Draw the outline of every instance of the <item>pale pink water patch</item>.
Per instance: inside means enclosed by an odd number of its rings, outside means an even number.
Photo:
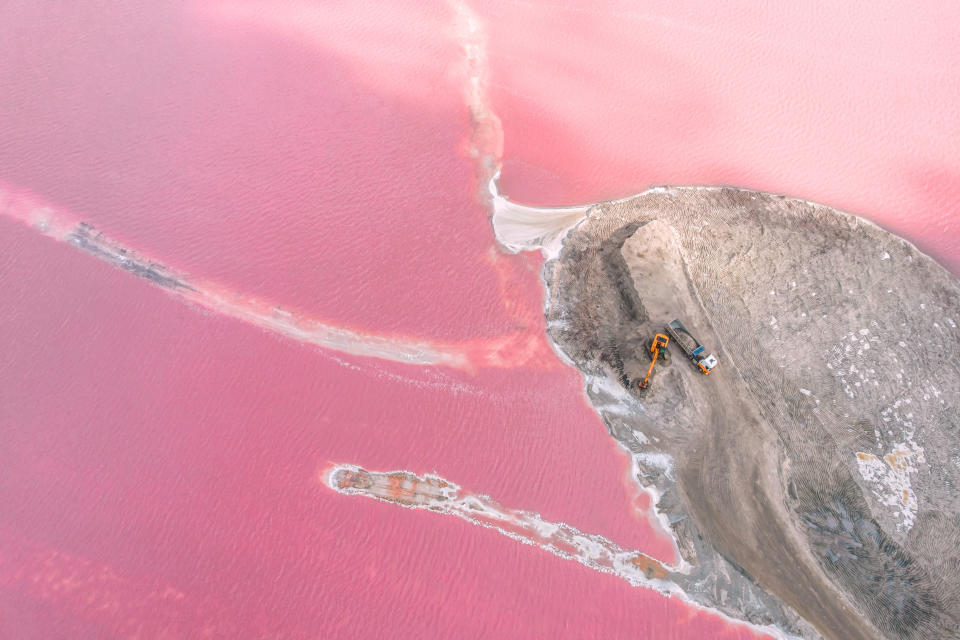
[[[692,0],[639,6],[614,1],[565,3],[548,9],[541,4],[479,0],[473,7],[488,26],[492,102],[506,129],[501,191],[514,200],[528,204],[578,204],[635,194],[652,185],[732,185],[797,196],[859,214],[911,240],[953,270],[960,270],[960,109],[960,54],[953,27],[960,18],[958,5],[872,5],[864,8],[835,0],[812,11],[805,5],[734,3],[719,11]]]

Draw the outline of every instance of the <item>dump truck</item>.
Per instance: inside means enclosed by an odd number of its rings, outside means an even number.
[[[705,346],[700,343],[684,326],[679,320],[673,320],[667,326],[667,332],[693,362],[704,375],[709,374],[718,363],[716,357],[711,353],[707,353]]]
[[[637,383],[638,389],[646,389],[648,385],[658,358],[666,353],[666,348],[669,342],[669,337],[663,334],[656,334],[650,346],[651,355],[652,359],[645,378]]]

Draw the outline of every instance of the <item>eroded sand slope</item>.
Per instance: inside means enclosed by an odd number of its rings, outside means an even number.
[[[833,638],[909,638],[960,637],[960,504],[955,487],[960,486],[960,370],[960,288],[956,279],[905,241],[859,219],[803,201],[736,189],[671,188],[651,191],[630,200],[598,205],[567,235],[560,256],[546,264],[548,332],[586,377],[588,394],[614,436],[634,452],[645,483],[654,483],[663,495],[657,507],[669,519],[686,560],[693,565],[686,591],[706,604],[805,636],[820,634]],[[721,359],[718,369],[705,378],[674,348],[645,393],[630,385],[646,370],[648,341],[673,318],[678,318]]]

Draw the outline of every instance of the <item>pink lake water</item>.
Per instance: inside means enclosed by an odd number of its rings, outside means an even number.
[[[539,357],[470,372],[404,365],[317,349],[190,306],[140,280],[0,215],[0,637],[603,637],[662,638],[755,637],[749,630],[458,519],[337,494],[318,483],[317,472],[332,462],[436,474],[473,491],[671,562],[672,546],[648,523],[645,501],[628,480],[628,463],[584,399],[579,375],[550,353],[544,335],[539,257],[497,252],[467,151],[470,120],[463,98],[463,54],[448,5],[421,1],[369,4],[291,2],[7,3],[0,10],[0,183],[23,189],[198,281],[265,300],[358,332],[480,346],[511,335],[537,342]],[[491,1],[472,6],[487,35],[491,105],[504,127],[503,191],[521,203],[566,204],[622,196],[659,183],[731,184],[792,194],[848,209],[901,233],[956,271],[960,263],[957,175],[959,65],[948,27],[955,15],[851,13],[839,5],[816,16],[732,7],[720,13],[675,2],[640,9],[619,3],[517,4]]]

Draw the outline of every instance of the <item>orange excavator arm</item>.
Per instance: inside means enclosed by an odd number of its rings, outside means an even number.
[[[646,375],[644,379],[638,383],[639,389],[646,389],[648,385],[658,358],[665,349],[669,341],[669,337],[663,334],[656,334],[651,345],[650,349],[652,353],[652,359]]]

